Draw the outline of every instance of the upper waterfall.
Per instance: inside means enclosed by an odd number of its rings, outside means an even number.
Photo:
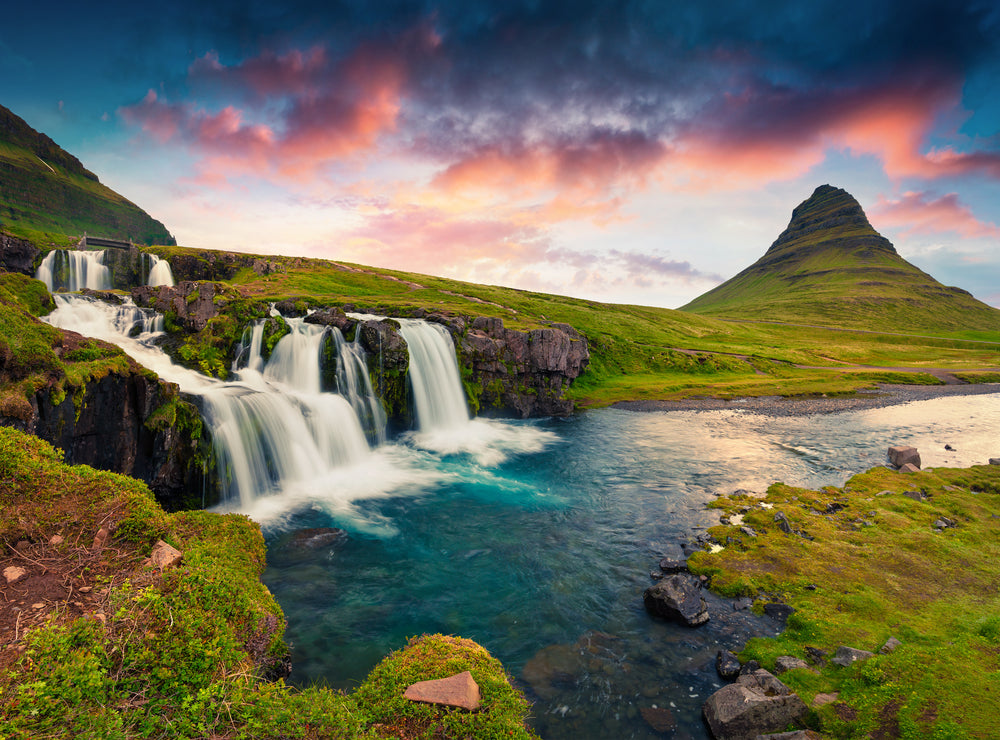
[[[145,269],[146,279],[146,284],[152,286],[172,286],[175,284],[172,272],[168,261],[153,254],[143,253],[142,261]]]
[[[36,272],[36,278],[44,283],[51,294],[60,291],[76,292],[87,288],[97,290],[106,290],[111,288],[110,270],[103,264],[105,251],[90,251],[57,249],[49,252],[42,261]]]

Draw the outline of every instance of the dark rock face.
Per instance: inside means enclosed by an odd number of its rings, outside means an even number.
[[[42,438],[64,451],[68,464],[85,464],[139,478],[148,484],[163,506],[169,510],[190,506],[190,491],[201,491],[200,474],[192,463],[196,456],[196,442],[176,424],[155,424],[154,414],[167,404],[179,403],[177,386],[159,380],[133,365],[126,373],[112,373],[88,382],[81,389],[70,389],[62,399],[55,399],[47,388],[39,391],[29,400],[30,412],[16,418],[0,416],[0,424],[9,425]]]
[[[35,273],[35,262],[40,253],[39,249],[30,242],[0,233],[0,271],[15,272],[33,277]]]
[[[858,661],[863,661],[873,657],[875,653],[846,646],[839,646],[835,655],[830,662],[843,667],[847,667]]]
[[[279,263],[254,255],[199,250],[197,254],[178,254],[170,258],[171,269],[177,281],[211,281],[232,279],[239,270],[246,268],[253,270],[257,275],[265,275],[284,271],[285,267]]]
[[[797,694],[766,670],[761,669],[739,677],[735,683],[728,685],[711,695],[703,707],[703,714],[715,740],[752,740],[763,734],[783,731],[789,724],[799,722],[808,712],[808,708]]]
[[[522,417],[556,415],[565,415],[572,412],[572,402],[561,397],[571,382],[583,372],[589,362],[589,354],[586,339],[571,326],[564,324],[554,324],[546,328],[522,332],[504,328],[502,319],[491,317],[479,317],[472,320],[464,335],[457,332],[459,325],[445,324],[455,333],[459,363],[467,372],[467,393],[479,413]]]
[[[132,297],[136,304],[142,307],[153,308],[161,313],[175,315],[177,323],[183,326],[186,330],[195,332],[203,330],[210,319],[218,315],[219,309],[215,302],[216,296],[222,293],[223,287],[213,283],[197,283],[185,281],[171,287],[163,286],[141,286],[132,290]]]
[[[701,584],[698,579],[680,574],[676,574],[668,578],[665,578],[644,592],[644,604],[648,612],[658,616],[679,621],[689,626],[699,626],[710,620],[706,601],[701,594]]]

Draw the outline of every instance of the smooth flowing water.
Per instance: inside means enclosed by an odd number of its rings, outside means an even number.
[[[104,251],[65,250],[57,249],[49,252],[41,262],[36,272],[36,278],[44,283],[50,292],[63,291],[73,292],[85,289],[104,290],[111,289],[110,272],[103,263]]]
[[[706,696],[720,685],[713,661],[719,647],[738,648],[751,634],[773,634],[778,625],[710,597],[711,622],[691,630],[646,615],[641,592],[652,583],[648,575],[662,556],[680,557],[682,543],[718,521],[703,505],[717,494],[741,488],[762,491],[775,480],[810,487],[842,484],[850,475],[884,463],[886,447],[899,441],[919,447],[926,467],[978,464],[997,454],[1000,392],[987,395],[949,397],[872,410],[808,417],[775,418],[732,411],[643,413],[614,410],[591,411],[567,419],[495,424],[493,441],[445,451],[419,447],[415,438],[401,440],[368,474],[381,475],[393,465],[414,475],[415,488],[400,486],[392,495],[360,501],[347,516],[300,508],[268,527],[269,567],[263,577],[290,619],[287,635],[293,646],[293,682],[321,681],[349,690],[387,653],[404,645],[407,637],[428,632],[454,633],[475,639],[500,658],[535,702],[533,723],[544,738],[661,738],[643,718],[643,709],[669,709],[678,725],[676,737],[706,738],[699,712]],[[342,526],[351,536],[334,546],[312,550],[294,541],[296,528]],[[506,450],[496,458],[484,452],[487,448]]]

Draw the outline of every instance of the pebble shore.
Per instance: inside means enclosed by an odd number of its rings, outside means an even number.
[[[704,398],[699,399],[626,401],[613,404],[614,408],[640,412],[734,410],[775,417],[804,416],[835,413],[885,407],[947,396],[974,395],[1000,393],[1000,383],[929,386],[881,385],[877,390],[861,391],[856,394],[840,396],[781,397],[777,396],[740,398],[731,400]]]

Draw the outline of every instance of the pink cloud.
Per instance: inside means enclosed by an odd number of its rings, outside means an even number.
[[[968,207],[960,203],[957,194],[952,193],[936,198],[924,192],[909,191],[898,199],[890,200],[880,196],[878,201],[871,213],[872,219],[882,227],[901,229],[901,235],[930,234],[950,232],[969,238],[985,237],[992,238],[1000,237],[1000,226],[979,221]]]

